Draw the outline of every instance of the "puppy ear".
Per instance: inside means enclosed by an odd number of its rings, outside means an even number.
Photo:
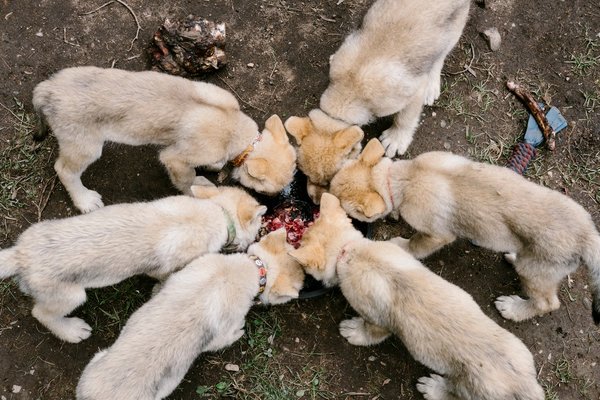
[[[280,144],[285,144],[289,142],[286,131],[284,127],[283,123],[278,115],[274,114],[265,122],[265,127],[272,135],[275,141]]]
[[[250,224],[256,219],[262,217],[267,211],[267,207],[263,205],[257,206],[251,204],[241,203],[238,208],[238,218],[242,227],[246,227]]]
[[[209,181],[210,185],[198,185],[196,184],[190,187],[193,196],[199,199],[208,199],[213,197],[219,194],[220,192],[218,188]],[[194,182],[198,181],[198,176]]]
[[[289,276],[285,271],[280,271],[280,273],[275,280],[269,292],[269,302],[272,304],[280,304],[299,297],[299,291],[302,285],[294,285],[294,279],[296,278],[300,283],[302,278],[299,274],[304,275],[300,267],[298,271],[290,271]]]
[[[256,179],[260,180],[264,180],[266,177],[268,169],[268,163],[265,159],[261,158],[257,158],[255,159],[247,159],[244,164],[245,167],[248,174]]]
[[[354,125],[350,127],[336,133],[334,139],[333,138],[334,144],[337,148],[344,150],[344,153],[348,153],[353,147],[363,139],[364,135],[363,130],[359,127]]]
[[[359,158],[360,161],[370,167],[375,165],[382,159],[385,154],[385,150],[381,143],[380,143],[378,139],[374,138],[369,141],[360,155]]]
[[[321,270],[325,268],[325,255],[323,247],[317,244],[316,245],[307,244],[300,246],[300,248],[289,251],[288,254],[304,267],[316,269]]]
[[[297,145],[300,145],[303,139],[310,133],[311,129],[311,123],[308,117],[303,118],[292,116],[285,121],[285,127],[290,134],[296,139]]]
[[[337,211],[341,210],[341,203],[337,197],[329,193],[326,192],[322,194],[320,202],[320,210],[321,214],[328,214]]]
[[[368,218],[371,218],[377,215],[384,213],[386,210],[386,204],[383,198],[379,194],[374,192],[370,192],[365,195],[361,205],[358,206],[359,211]]]

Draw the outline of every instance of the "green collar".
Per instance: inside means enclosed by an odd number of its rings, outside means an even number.
[[[236,237],[236,230],[234,221],[229,212],[225,208],[221,206],[223,212],[227,221],[227,242],[223,245],[222,250],[226,252],[233,252],[237,250],[237,246],[233,244]]]

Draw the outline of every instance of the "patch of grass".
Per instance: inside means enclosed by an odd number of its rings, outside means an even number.
[[[26,112],[23,103],[14,98],[14,104],[12,108],[2,104],[2,108],[10,115],[11,124],[8,128],[8,134],[3,134],[0,146],[0,218],[4,220],[16,220],[16,210],[37,206],[39,211],[41,199],[45,196],[44,190],[46,189],[51,178],[47,172],[47,166],[53,158],[54,148],[52,141],[48,140],[41,143],[34,142],[32,138],[33,131],[36,129],[35,116],[31,113]]]
[[[78,313],[89,323],[95,333],[99,334],[107,338],[116,337],[122,329],[130,315],[149,299],[149,285],[153,284],[149,277],[137,276],[115,285],[109,287],[87,291],[88,299],[86,303]]]
[[[600,55],[598,50],[600,49],[600,40],[590,37],[589,30],[586,26],[584,37],[585,50],[577,54],[571,54],[570,59],[565,62],[571,64],[571,68],[574,74],[581,76],[588,76],[594,69],[600,65]]]
[[[584,99],[583,107],[585,108],[586,119],[590,118],[590,114],[595,112],[597,106],[600,106],[600,93],[596,92],[591,92],[581,91],[582,95],[583,95]]]
[[[559,400],[559,399],[558,395],[554,389],[554,387],[548,384],[543,384],[543,386],[545,394],[544,400]]]
[[[571,372],[571,368],[568,360],[564,357],[558,359],[554,367],[554,373],[560,383],[566,384],[570,383],[573,377]]]
[[[292,399],[331,399],[336,396],[326,389],[326,383],[329,377],[329,372],[313,363],[305,363],[301,368],[295,363],[291,365],[280,357],[273,344],[276,339],[281,333],[281,329],[277,315],[272,313],[267,314],[251,311],[247,318],[244,337],[239,343],[243,357],[243,362],[239,365],[240,372],[221,376],[217,384],[210,386],[205,385],[197,387],[196,391],[200,396],[212,398],[223,396],[234,397],[238,399],[269,400]],[[311,357],[310,353],[299,356]]]

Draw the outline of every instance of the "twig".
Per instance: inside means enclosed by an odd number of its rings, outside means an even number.
[[[544,113],[531,93],[521,86],[509,80],[506,84],[507,88],[517,96],[522,101],[534,118],[543,133],[547,145],[550,150],[555,150],[555,139],[556,133],[550,125]]]
[[[326,16],[321,15],[319,16],[322,20],[333,23],[338,22],[334,19],[325,17]]]
[[[85,13],[79,14],[83,16],[92,14],[106,7],[111,4],[116,2],[127,8],[127,9],[134,19],[136,24],[136,36],[132,39],[130,47],[127,51],[131,51],[133,47],[135,41],[139,39],[139,33],[142,29],[137,16],[131,7],[127,3],[122,0],[112,0],[107,2],[93,10]]]
[[[80,45],[76,43],[72,43],[67,40],[66,34],[67,28],[65,27],[63,27],[63,42],[69,45],[76,47],[80,47]]]
[[[474,75],[475,75],[471,67],[474,61],[475,57],[475,52],[474,47],[472,43],[470,43],[471,52],[472,56],[470,61],[468,65],[465,65],[463,70],[456,72],[447,72],[444,74],[451,75],[459,75],[465,73],[463,72],[468,72]]]
[[[21,122],[23,122],[21,118],[17,115],[10,109],[7,106],[0,102],[0,106],[6,110],[16,119]]]
[[[268,112],[244,100],[223,78],[219,77],[218,77],[236,96],[241,102],[253,108],[266,114]]]
[[[47,195],[44,199],[43,197],[42,200],[39,204],[35,204],[38,211],[38,222],[41,221],[42,214],[45,209],[46,208],[49,201],[49,199],[54,189],[56,182],[57,175],[54,175],[50,180],[46,182],[42,191],[42,197],[46,191],[49,183],[50,187]]]

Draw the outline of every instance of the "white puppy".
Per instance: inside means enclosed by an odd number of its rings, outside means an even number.
[[[195,260],[182,270],[172,275],[157,294],[131,316],[116,342],[109,348],[98,353],[85,368],[77,388],[77,400],[159,400],[169,395],[177,386],[196,357],[202,352],[218,350],[231,344],[243,335],[244,318],[253,303],[253,297],[265,304],[280,304],[298,296],[304,277],[301,266],[286,253],[293,248],[285,242],[286,238],[285,231],[281,229],[268,235],[248,249],[248,254],[218,255],[205,255]]]
[[[544,400],[544,392],[537,380],[533,357],[524,344],[515,336],[498,325],[483,313],[470,295],[460,288],[446,281],[426,268],[406,251],[392,243],[371,241],[365,238],[356,230],[335,197],[327,193],[322,195],[320,216],[305,234],[300,248],[289,253],[305,266],[305,271],[328,286],[339,285],[345,297],[361,317],[340,322],[340,333],[353,345],[373,345],[381,342],[392,334],[398,335],[414,358],[444,377],[435,374],[420,378],[417,387],[427,400]]]
[[[229,187],[193,186],[191,190],[197,198],[186,196],[174,196],[151,202],[113,205],[92,213],[59,220],[43,221],[28,228],[11,248],[0,251],[0,279],[15,275],[23,292],[33,297],[35,303],[31,314],[63,341],[76,343],[91,336],[91,327],[78,317],[64,317],[87,300],[85,288],[96,288],[111,285],[137,274],[146,274],[161,280],[202,254],[218,252],[225,246],[237,250],[243,250],[254,241],[266,209],[241,189]]]
[[[241,111],[237,101],[231,93],[214,85],[150,71],[137,72],[91,67],[66,68],[36,86],[33,93],[33,104],[40,118],[40,130],[34,136],[38,141],[46,137],[49,125],[58,141],[60,149],[54,168],[77,208],[85,213],[103,206],[100,194],[84,187],[81,181],[82,172],[101,155],[104,143],[108,141],[132,145],[152,144],[162,146],[160,161],[164,164],[175,187],[187,195],[195,177],[195,166],[220,169],[230,160],[234,166],[232,176],[245,186],[267,194],[276,194],[292,180],[295,169],[296,156],[279,117],[275,114],[267,120],[262,135],[253,120]]]

